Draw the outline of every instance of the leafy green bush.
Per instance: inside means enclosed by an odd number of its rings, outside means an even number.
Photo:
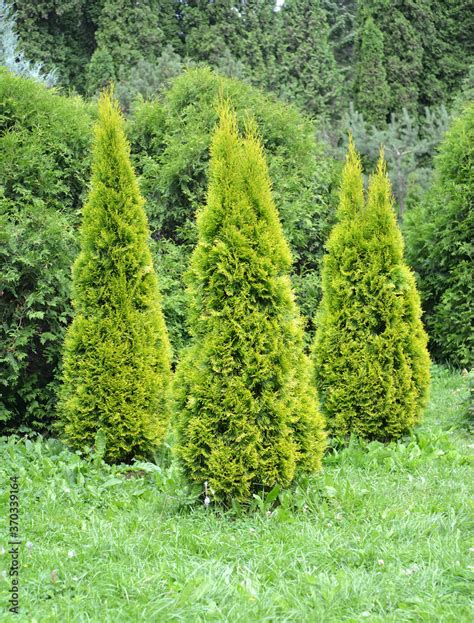
[[[2,386],[0,405],[0,429],[8,432],[33,428],[43,431],[47,430],[54,412],[56,379],[63,333],[71,312],[69,300],[70,266],[77,250],[73,228],[88,176],[91,114],[79,98],[65,98],[33,80],[17,77],[2,68],[0,72],[0,275],[0,315],[0,375]]]
[[[324,446],[322,423],[310,377],[311,364],[303,352],[303,331],[289,280],[291,257],[271,195],[270,182],[262,148],[252,128],[248,129],[245,138],[239,138],[236,117],[225,105],[211,145],[210,180],[206,206],[198,215],[199,242],[192,256],[189,278],[190,322],[192,341],[178,365],[175,382],[179,455],[189,480],[202,486],[207,482],[216,500],[227,502],[231,500],[247,501],[258,489],[290,484],[297,468],[312,472],[319,467]]]
[[[337,224],[330,236],[323,268],[323,296],[314,346],[316,383],[329,428],[335,436],[346,437],[350,432],[364,438],[385,441],[398,438],[418,421],[427,403],[429,379],[429,359],[426,347],[426,338],[421,321],[421,308],[413,274],[403,260],[403,244],[392,207],[391,190],[382,153],[376,172],[371,178],[366,203],[364,199],[361,163],[351,141],[343,175]]]
[[[422,297],[426,324],[430,338],[430,347],[435,358],[440,361],[448,361],[457,366],[474,367],[474,286],[473,271],[474,249],[474,209],[473,205],[474,185],[474,103],[465,107],[464,111],[453,123],[440,147],[440,152],[435,161],[435,174],[432,186],[423,201],[407,213],[404,229],[407,240],[408,257],[416,272]]]
[[[240,81],[221,77],[207,69],[190,70],[175,80],[162,102],[141,102],[135,108],[128,127],[134,161],[140,177],[141,189],[147,200],[147,208],[153,237],[161,243],[166,240],[166,252],[181,260],[169,267],[166,277],[172,287],[170,291],[163,290],[164,295],[180,299],[180,275],[196,242],[195,213],[205,202],[210,139],[217,120],[216,102],[220,92],[232,99],[241,127],[249,115],[254,115],[260,129],[267,157],[276,205],[279,209],[285,234],[290,243],[294,259],[295,284],[298,300],[311,324],[319,294],[319,268],[324,244],[333,221],[332,191],[333,165],[314,138],[314,127],[292,107],[281,103]],[[183,322],[185,311],[180,302],[177,308],[165,310],[167,322],[178,350],[187,340]]]
[[[81,232],[81,251],[76,260],[73,271],[73,297],[75,316],[67,332],[64,346],[63,379],[59,411],[64,437],[71,446],[78,449],[95,444],[99,432],[105,439],[104,457],[112,463],[148,456],[162,442],[167,431],[169,399],[168,392],[170,378],[168,337],[161,310],[157,281],[148,244],[149,229],[138,186],[129,158],[129,150],[118,106],[107,92],[99,100],[99,116],[93,153],[91,189],[84,208]]]

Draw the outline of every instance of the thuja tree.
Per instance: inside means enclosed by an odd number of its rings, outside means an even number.
[[[195,217],[197,208],[205,203],[208,184],[209,146],[217,120],[216,102],[220,93],[232,100],[241,128],[249,115],[255,118],[261,133],[273,188],[273,196],[280,215],[285,236],[290,244],[293,258],[292,279],[301,313],[307,321],[307,333],[312,335],[314,313],[320,297],[320,267],[324,244],[334,222],[336,169],[323,144],[315,139],[315,126],[302,116],[294,106],[284,104],[241,81],[222,77],[206,68],[188,70],[175,80],[161,101],[137,102],[127,128],[141,188],[146,198],[152,238],[160,243],[155,246],[160,256],[158,267],[165,316],[175,353],[188,342],[185,326],[186,310],[182,274],[197,240]]]
[[[408,254],[417,275],[424,304],[425,320],[430,336],[430,349],[435,358],[459,366],[472,367],[474,363],[474,281],[472,275],[474,251],[474,210],[473,205],[474,183],[473,167],[474,159],[474,103],[469,103],[453,122],[440,147],[439,153],[435,160],[435,172],[431,187],[422,201],[408,212],[404,229],[406,234]]]
[[[192,256],[188,279],[192,343],[184,352],[177,369],[175,385],[179,455],[189,480],[202,485],[207,481],[217,500],[225,503],[233,499],[246,502],[257,489],[290,484],[297,469],[312,471],[319,467],[324,446],[323,428],[310,378],[310,360],[304,355],[302,328],[289,279],[291,257],[271,195],[269,177],[262,148],[253,130],[248,129],[244,139],[238,136],[236,116],[224,105],[211,147],[210,179],[206,206],[198,215],[198,244]]]
[[[101,96],[93,156],[91,189],[83,211],[83,221],[81,229],[81,250],[73,268],[73,301],[75,316],[68,330],[64,344],[63,376],[64,380],[59,408],[64,437],[70,445],[77,448],[93,444],[97,432],[102,431],[106,441],[106,459],[112,462],[127,461],[134,457],[147,457],[162,440],[168,424],[169,352],[168,338],[162,314],[157,281],[148,244],[148,225],[137,183],[129,158],[129,151],[119,110],[110,93]]]
[[[357,51],[357,60],[355,68],[354,91],[354,99],[357,110],[363,113],[367,121],[379,127],[384,126],[387,120],[390,97],[390,92],[386,77],[386,72],[383,63],[383,35],[374,22],[373,18],[369,16],[365,20],[358,34]]]
[[[351,140],[342,180],[337,223],[330,236],[323,265],[323,294],[314,346],[315,376],[323,410],[330,430],[335,436],[344,437],[352,433],[364,438],[384,441],[398,438],[418,421],[426,404],[429,384],[429,359],[426,346],[427,340],[421,321],[421,307],[413,275],[404,261],[402,238],[393,212],[391,190],[382,153],[375,173],[370,180],[367,201],[365,201],[360,160]]]
[[[0,312],[0,434],[35,432],[49,433],[55,410],[62,342],[71,311],[69,299],[71,264],[78,250],[75,232],[76,216],[82,204],[89,176],[92,109],[78,98],[66,97],[35,80],[15,75],[4,68],[0,68]]]

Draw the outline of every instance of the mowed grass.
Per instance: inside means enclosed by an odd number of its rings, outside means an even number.
[[[463,414],[467,393],[465,376],[440,368],[434,368],[431,404],[424,420],[411,437],[391,445],[351,443],[346,449],[328,452],[322,473],[279,495],[278,504],[257,499],[251,512],[206,510],[181,483],[176,466],[163,459],[161,467],[143,463],[132,476],[125,466],[109,468],[94,458],[86,460],[66,450],[58,441],[0,441],[1,547],[7,550],[7,501],[10,475],[17,474],[20,480],[21,526],[21,580],[19,621],[55,622],[86,621],[119,623],[128,621],[331,622],[461,622],[474,620],[472,598],[474,558],[472,440]],[[1,577],[0,621],[14,619],[6,612],[10,578]],[[0,548],[0,568],[7,572],[10,556]]]

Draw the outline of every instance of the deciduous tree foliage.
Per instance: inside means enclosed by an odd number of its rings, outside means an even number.
[[[474,366],[474,285],[473,274],[474,252],[474,105],[470,103],[453,123],[440,147],[440,152],[435,162],[435,171],[432,186],[423,201],[407,214],[405,228],[409,258],[417,274],[424,305],[426,323],[430,337],[430,349],[437,360],[450,362],[455,365],[470,367]]]
[[[102,431],[106,440],[106,459],[112,462],[127,461],[135,457],[148,457],[163,439],[168,425],[170,357],[167,333],[162,314],[157,281],[148,244],[148,225],[137,183],[130,161],[120,113],[110,94],[105,92],[99,103],[99,117],[94,144],[91,188],[83,213],[81,232],[81,250],[73,268],[73,300],[75,316],[67,332],[64,346],[63,381],[59,411],[64,438],[72,447],[79,448],[92,445],[98,431]]]
[[[344,437],[352,433],[364,438],[385,441],[399,438],[419,420],[427,401],[429,378],[429,359],[426,346],[427,339],[421,321],[421,307],[413,275],[403,259],[403,244],[392,207],[391,190],[382,153],[375,173],[370,180],[367,202],[364,197],[360,160],[351,141],[342,180],[338,222],[330,236],[323,266],[323,295],[314,346],[315,378],[328,428],[335,436]]]
[[[175,386],[179,456],[188,477],[192,482],[203,485],[207,481],[217,500],[227,502],[233,499],[247,502],[254,491],[291,483],[297,469],[312,471],[319,467],[324,446],[323,426],[310,380],[311,361],[304,355],[302,327],[289,280],[291,258],[272,199],[268,174],[261,145],[253,129],[248,129],[245,138],[239,138],[235,114],[224,104],[211,147],[210,180],[206,206],[198,215],[199,243],[193,254],[189,274],[189,298],[192,341],[178,365]]]

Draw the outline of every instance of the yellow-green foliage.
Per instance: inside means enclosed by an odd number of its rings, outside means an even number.
[[[244,138],[239,137],[234,114],[224,105],[211,147],[210,180],[206,207],[198,215],[199,243],[192,257],[188,280],[192,343],[185,351],[178,366],[175,384],[179,454],[189,480],[202,485],[207,480],[217,500],[228,502],[232,499],[247,501],[256,490],[291,483],[297,469],[312,471],[319,467],[325,443],[322,420],[318,412],[315,393],[311,386],[311,364],[303,352],[303,332],[289,278],[291,257],[272,198],[268,173],[262,148],[253,128],[249,127]]]
[[[335,435],[343,437],[351,433],[370,439],[389,440],[398,438],[418,421],[427,402],[429,382],[429,359],[426,346],[427,340],[421,321],[421,307],[413,275],[403,259],[403,241],[396,222],[390,185],[382,151],[376,171],[369,182],[368,197],[365,203],[360,159],[351,140],[342,180],[338,221],[329,238],[322,276],[323,294],[314,346],[315,378],[329,430]]]
[[[162,441],[168,425],[169,413],[170,354],[167,333],[162,314],[157,281],[148,244],[148,225],[137,183],[129,158],[129,150],[119,109],[109,93],[100,98],[93,156],[91,189],[84,208],[81,235],[81,250],[73,268],[73,300],[75,316],[66,336],[63,361],[63,386],[60,398],[60,419],[66,441],[75,448],[93,444],[97,432],[102,429],[106,440],[106,459],[112,462],[127,461],[134,457],[146,457]]]

